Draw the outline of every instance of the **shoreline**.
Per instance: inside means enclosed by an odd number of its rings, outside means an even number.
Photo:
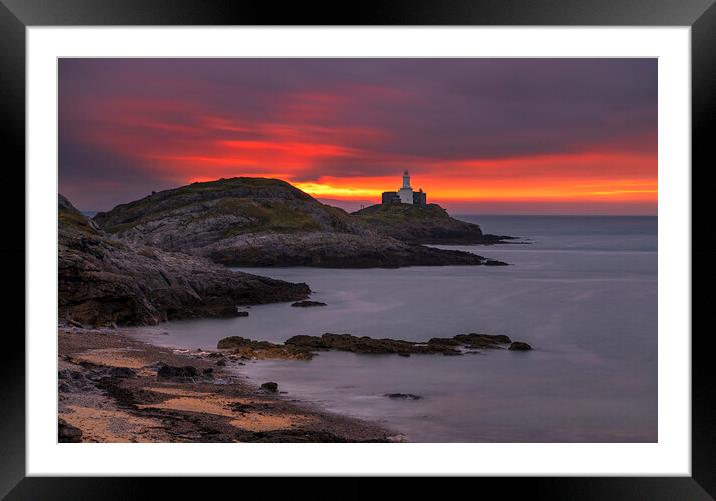
[[[162,347],[137,339],[131,331],[120,328],[103,328],[93,329],[63,325],[58,328],[58,406],[59,442],[388,442],[401,441],[398,433],[378,424],[332,413],[321,409],[315,404],[294,399],[285,393],[263,390],[241,373],[241,361],[237,358],[222,364],[207,351],[195,351]]]

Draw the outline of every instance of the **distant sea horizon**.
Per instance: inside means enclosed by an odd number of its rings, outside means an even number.
[[[468,217],[472,218],[473,217],[640,217],[644,218],[653,217],[658,217],[658,214],[547,214],[537,213],[533,214],[515,213],[516,214],[508,213],[450,213],[451,216],[458,219]],[[108,209],[104,210],[80,210],[81,213],[86,216],[91,218],[100,212],[106,212],[112,209]]]

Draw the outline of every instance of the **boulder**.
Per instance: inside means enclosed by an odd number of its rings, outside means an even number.
[[[58,421],[58,442],[63,443],[77,443],[82,442],[82,431],[78,428],[69,424],[60,418]]]
[[[109,370],[109,374],[111,377],[124,378],[133,378],[137,376],[137,374],[135,370],[131,368],[125,367],[113,367]]]
[[[265,391],[272,393],[276,393],[278,390],[278,384],[274,382],[266,382],[262,384],[261,384],[260,388]]]
[[[164,364],[157,370],[157,376],[162,379],[178,379],[178,380],[195,378],[199,375],[198,371],[195,367],[191,366],[176,367]]]

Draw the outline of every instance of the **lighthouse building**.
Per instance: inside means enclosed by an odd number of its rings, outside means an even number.
[[[421,206],[426,206],[426,193],[421,189],[414,191],[410,185],[410,177],[409,173],[406,169],[403,174],[403,180],[402,187],[397,191],[387,192],[383,192],[382,197],[382,204],[399,203],[409,204]]]

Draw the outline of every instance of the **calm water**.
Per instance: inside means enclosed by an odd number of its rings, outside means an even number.
[[[315,291],[311,298],[328,303],[328,307],[301,309],[284,304],[253,306],[247,318],[174,322],[159,327],[170,335],[150,336],[152,341],[166,345],[212,349],[221,337],[232,335],[279,342],[297,334],[340,333],[419,340],[471,332],[503,333],[533,345],[534,351],[522,354],[499,349],[461,357],[423,356],[402,357],[323,353],[310,362],[264,361],[242,366],[242,372],[258,382],[275,381],[292,397],[319,403],[323,408],[384,423],[409,440],[423,442],[570,442],[657,441],[657,218],[648,217],[465,216],[460,218],[481,224],[485,232],[522,236],[532,244],[485,247],[450,246],[509,262],[510,267],[416,267],[393,270],[334,270],[307,268],[253,268],[246,271],[307,284]],[[419,394],[425,399],[417,401],[393,401],[381,395],[394,392]]]

